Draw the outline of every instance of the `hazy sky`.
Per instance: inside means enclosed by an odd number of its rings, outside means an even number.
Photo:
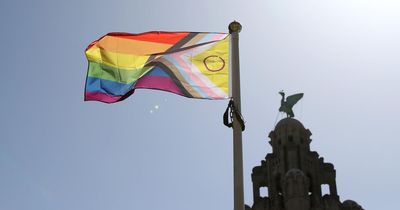
[[[251,170],[271,151],[267,136],[276,123],[280,98],[277,92],[283,89],[289,93],[304,92],[305,96],[294,111],[297,117],[313,134],[311,148],[336,166],[337,185],[341,200],[354,199],[366,209],[397,210],[400,185],[400,140],[399,136],[400,100],[400,2],[396,0],[274,0],[226,1],[206,0],[199,1],[177,0],[49,1],[41,0],[31,1],[5,0],[0,2],[1,47],[0,56],[2,62],[0,87],[2,91],[0,110],[0,210],[125,210],[130,209],[173,210],[233,209],[232,152],[232,131],[222,125],[222,115],[228,101],[195,100],[159,91],[139,90],[126,101],[110,105],[94,102],[82,102],[87,63],[84,53],[87,44],[108,32],[117,31],[136,33],[155,30],[227,32],[228,24],[235,19],[244,26],[240,36],[240,49],[242,109],[247,125],[243,135],[245,202],[252,205]]]

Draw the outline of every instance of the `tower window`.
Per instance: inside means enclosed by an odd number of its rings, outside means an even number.
[[[293,136],[289,135],[288,138],[289,142],[293,142]]]
[[[263,197],[268,197],[268,187],[260,187],[259,191],[260,189],[260,196]]]
[[[327,184],[323,184],[322,183],[321,188],[322,195],[329,194],[330,194],[329,185]]]

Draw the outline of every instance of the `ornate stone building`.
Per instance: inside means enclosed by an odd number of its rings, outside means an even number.
[[[353,201],[349,200],[341,202],[337,193],[335,177],[336,173],[333,164],[324,162],[323,158],[319,157],[318,153],[314,151],[310,151],[311,134],[310,130],[304,128],[301,122],[292,118],[285,118],[278,123],[275,128],[269,135],[270,140],[269,142],[273,149],[273,153],[267,154],[266,159],[261,161],[261,165],[254,167],[252,172],[253,192],[253,197],[254,203],[252,207],[246,207],[246,209],[257,210],[362,210],[362,207]],[[322,195],[321,185],[329,186],[329,194]],[[261,196],[261,191],[268,195]]]

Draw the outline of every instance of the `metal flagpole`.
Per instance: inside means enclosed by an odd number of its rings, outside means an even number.
[[[234,210],[244,210],[244,201],[243,178],[243,168],[242,145],[242,128],[239,122],[238,115],[234,114],[233,117],[233,163],[234,173],[233,177],[234,181]],[[241,24],[235,21],[229,24],[229,32],[231,35],[231,62],[232,96],[236,110],[241,114],[240,80],[239,63],[239,33],[242,28]]]

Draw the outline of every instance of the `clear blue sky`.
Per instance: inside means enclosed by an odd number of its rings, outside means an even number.
[[[93,102],[82,102],[87,63],[83,51],[90,42],[111,31],[122,31],[136,33],[153,30],[227,32],[227,25],[235,19],[244,26],[240,36],[240,53],[242,93],[242,111],[248,126],[243,135],[244,153],[245,202],[252,205],[251,169],[259,163],[271,149],[267,143],[269,132],[275,124],[280,97],[277,92],[283,89],[289,93],[304,92],[305,96],[295,110],[297,117],[313,132],[311,150],[316,150],[326,161],[334,164],[337,171],[337,184],[341,200],[354,199],[366,209],[397,210],[400,164],[399,142],[400,72],[400,3],[396,0],[309,0],[195,1],[181,0],[47,1],[43,0],[29,1],[0,1],[1,48],[0,55],[2,65],[0,87],[2,91],[0,110],[0,210],[92,210],[163,209],[176,210],[233,209],[232,152],[232,131],[222,125],[222,115],[228,101],[194,100],[163,92],[139,90],[126,101],[110,105]]]

